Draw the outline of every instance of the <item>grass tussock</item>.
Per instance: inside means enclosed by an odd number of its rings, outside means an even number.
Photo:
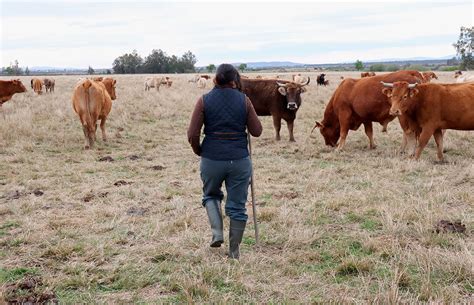
[[[472,133],[448,130],[445,136],[446,163],[437,164],[434,143],[430,142],[418,163],[398,154],[401,132],[397,122],[390,123],[387,133],[380,133],[381,126],[374,126],[377,149],[370,151],[363,129],[350,132],[345,151],[337,152],[326,146],[317,129],[311,133],[315,121],[322,118],[325,106],[340,81],[341,73],[327,72],[330,86],[318,87],[311,81],[295,122],[296,143],[289,143],[286,127],[282,126],[282,141],[275,142],[271,117],[261,117],[264,128],[263,136],[253,140],[254,162],[260,243],[255,245],[254,226],[249,202],[249,223],[243,239],[240,262],[226,260],[227,237],[223,248],[209,249],[210,233],[205,212],[201,205],[201,182],[199,176],[199,158],[193,155],[186,138],[186,128],[195,102],[205,91],[187,82],[187,76],[170,75],[174,86],[150,92],[143,91],[145,75],[117,76],[117,97],[107,123],[108,143],[103,143],[99,135],[95,150],[83,151],[83,133],[70,101],[76,76],[56,76],[56,93],[37,96],[31,91],[16,95],[3,106],[6,117],[0,126],[0,286],[10,299],[18,299],[20,290],[5,290],[33,277],[42,279],[37,293],[52,293],[60,303],[165,303],[169,302],[244,303],[441,303],[470,303],[473,295],[473,223],[474,140]],[[435,232],[435,225],[442,219],[466,224],[466,233]],[[453,82],[452,73],[439,73],[439,82]],[[344,73],[345,77],[358,77],[357,73]],[[29,85],[29,78],[22,77],[23,82]],[[308,73],[314,81],[317,74]],[[226,236],[229,224],[225,218]]]

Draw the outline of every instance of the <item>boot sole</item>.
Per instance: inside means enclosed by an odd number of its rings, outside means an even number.
[[[210,247],[216,248],[219,247],[221,247],[221,246],[223,242],[224,241],[216,241],[212,243],[211,242]]]

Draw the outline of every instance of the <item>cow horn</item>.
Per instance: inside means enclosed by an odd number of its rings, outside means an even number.
[[[393,83],[386,83],[382,81],[381,80],[381,84],[386,87],[390,87],[393,88],[394,87]]]
[[[304,86],[308,85],[310,81],[310,77],[308,75],[307,80],[308,81],[304,84],[302,85]]]
[[[408,88],[411,89],[415,88],[417,85],[417,83],[413,83],[415,84],[408,84]]]
[[[287,84],[276,82],[278,86],[283,87],[287,87]]]

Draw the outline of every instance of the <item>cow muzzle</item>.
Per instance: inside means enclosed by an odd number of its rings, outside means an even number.
[[[296,110],[298,109],[298,105],[295,103],[288,103],[287,108],[287,109],[292,110]]]
[[[400,110],[401,109],[390,109],[390,112],[389,112],[391,116],[400,116],[402,114]]]

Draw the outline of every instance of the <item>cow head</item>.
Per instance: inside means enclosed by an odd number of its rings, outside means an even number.
[[[404,81],[399,82],[391,83],[387,83],[381,82],[385,88],[382,89],[382,93],[387,96],[389,101],[391,105],[390,111],[390,115],[398,116],[407,111],[409,106],[409,100],[416,96],[420,92],[416,87],[418,83],[410,84]]]
[[[12,81],[15,87],[16,93],[20,93],[28,91],[26,89],[26,88],[23,84],[19,79],[17,79]]]
[[[340,129],[339,125],[335,126],[331,126],[328,122],[325,123],[316,121],[313,130],[316,128],[319,128],[320,132],[324,139],[327,146],[331,146],[334,147],[336,146],[340,136]]]
[[[106,78],[102,80],[102,82],[105,86],[106,89],[110,96],[112,100],[115,100],[116,98],[116,94],[115,90],[116,80],[111,78]]]
[[[291,111],[296,111],[300,107],[301,103],[301,93],[304,93],[306,90],[305,86],[309,84],[310,80],[308,76],[308,80],[305,84],[301,84],[293,82],[283,83],[277,82],[278,88],[278,92],[282,95],[286,97],[286,108]]]
[[[462,71],[458,70],[459,71],[455,71],[454,78],[457,78],[462,75]]]

